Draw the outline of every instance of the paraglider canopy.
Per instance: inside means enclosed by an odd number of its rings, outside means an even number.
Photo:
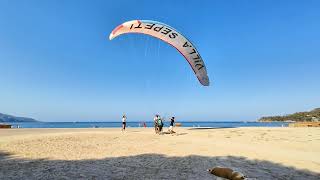
[[[109,39],[111,40],[118,36],[122,34],[131,33],[137,33],[146,34],[157,38],[162,40],[176,48],[184,57],[187,60],[194,72],[201,84],[205,86],[209,86],[209,76],[208,78],[206,67],[199,53],[193,44],[184,36],[176,30],[168,25],[163,23],[149,20],[131,20],[133,21],[128,21],[116,27],[110,34]]]

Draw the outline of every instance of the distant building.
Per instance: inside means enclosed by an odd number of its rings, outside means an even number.
[[[313,122],[319,122],[320,120],[320,119],[316,117],[312,117],[311,120]]]

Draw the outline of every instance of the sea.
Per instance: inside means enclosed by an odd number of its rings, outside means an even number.
[[[123,126],[121,122],[20,122],[18,123],[8,123],[12,125],[12,128],[114,128]],[[202,121],[200,122],[178,122],[182,124],[182,127],[205,128],[226,128],[247,127],[287,127],[289,123],[283,122],[222,122],[210,121],[206,122]],[[127,122],[127,127],[144,127],[144,122]],[[152,127],[154,126],[153,122],[145,122],[147,127]],[[164,122],[164,127],[169,127],[169,122]]]

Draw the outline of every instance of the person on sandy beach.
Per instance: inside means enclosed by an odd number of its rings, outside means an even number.
[[[126,119],[127,119],[126,115],[123,115],[122,118],[122,131],[125,131],[126,125]]]
[[[158,126],[157,121],[158,123],[158,116],[160,116],[156,114],[154,118],[154,125],[156,135],[158,132]]]
[[[171,117],[170,122],[169,131],[170,133],[174,133],[173,128],[174,123],[175,119],[175,117]]]
[[[158,115],[157,123],[158,127],[158,133],[160,133],[161,132],[163,127],[163,123],[162,118]]]

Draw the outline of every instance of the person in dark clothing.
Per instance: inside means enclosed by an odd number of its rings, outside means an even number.
[[[162,130],[163,126],[163,122],[161,117],[159,115],[158,118],[157,124],[159,129],[159,134]]]
[[[172,117],[170,120],[170,124],[169,131],[170,133],[174,133],[173,129],[175,118],[176,117]]]

